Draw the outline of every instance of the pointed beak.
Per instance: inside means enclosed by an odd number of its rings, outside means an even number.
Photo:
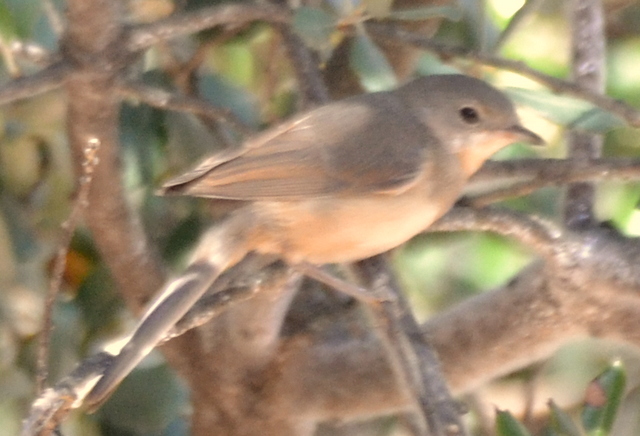
[[[545,142],[540,136],[533,132],[518,124],[511,127],[506,131],[514,135],[514,142],[523,142],[531,144],[531,145],[540,146],[545,144]]]

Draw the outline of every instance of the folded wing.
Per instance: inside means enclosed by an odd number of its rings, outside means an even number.
[[[424,127],[391,94],[379,93],[349,99],[321,107],[265,132],[248,141],[241,150],[213,156],[185,174],[170,181],[163,186],[161,193],[244,200],[294,200],[303,198],[366,193],[385,193],[401,192],[413,185],[420,174],[427,170],[429,147],[437,146]]]

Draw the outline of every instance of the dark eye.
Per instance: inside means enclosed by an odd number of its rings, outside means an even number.
[[[468,124],[477,124],[480,120],[480,116],[477,110],[472,107],[467,106],[460,109],[459,112],[461,119]]]

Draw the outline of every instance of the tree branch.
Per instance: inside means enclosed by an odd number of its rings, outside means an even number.
[[[229,124],[240,133],[245,136],[253,133],[253,129],[237,117],[227,108],[215,106],[201,99],[174,93],[139,83],[130,83],[126,84],[119,84],[116,90],[122,97],[135,99],[154,107],[166,110],[180,111],[203,116],[215,120],[223,120]]]
[[[31,76],[27,76],[15,79],[0,87],[0,105],[1,105],[28,98],[59,88],[63,86],[71,70],[71,66],[64,62],[58,62]]]
[[[201,8],[193,12],[179,14],[153,23],[134,26],[129,30],[130,34],[127,45],[129,51],[134,53],[150,47],[158,43],[182,36],[189,35],[218,26],[241,26],[256,21],[264,21],[272,23],[285,23],[291,19],[288,10],[268,4],[253,5],[249,4],[222,4],[224,5]]]
[[[605,83],[605,63],[604,14],[600,0],[570,0],[569,5],[569,18],[571,22],[571,41],[572,59],[571,66],[573,79],[577,85],[596,94],[603,94]],[[595,221],[593,206],[595,189],[592,184],[584,182],[569,184],[566,194],[566,202],[564,206],[565,221],[568,227],[578,227],[592,225]],[[590,160],[600,157],[603,141],[602,135],[572,130],[569,132],[568,149],[568,156],[577,162],[586,163]]]
[[[572,160],[558,159],[525,159],[510,161],[488,161],[483,167],[472,179],[472,183],[513,179],[514,183],[502,188],[495,189],[477,194],[471,195],[468,201],[472,206],[481,207],[510,198],[527,195],[539,189],[549,186],[557,186],[572,182],[601,181],[607,180],[628,181],[640,180],[640,161],[634,159],[611,158],[590,160],[588,164],[583,164]]]

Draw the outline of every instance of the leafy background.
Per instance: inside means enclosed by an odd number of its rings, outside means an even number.
[[[34,390],[35,337],[42,319],[43,301],[62,223],[68,215],[75,182],[65,137],[64,96],[56,92],[0,108],[0,436],[17,434]],[[218,150],[223,142],[192,116],[131,104],[121,110],[121,138],[124,149],[124,176],[132,204],[141,210],[151,237],[163,247],[166,259],[178,269],[210,209],[197,200],[156,198],[152,193],[162,180],[181,171],[200,156]],[[507,282],[533,258],[527,250],[509,240],[487,234],[421,235],[394,253],[394,263],[421,319],[464,298]],[[487,427],[483,419],[494,404],[518,414],[529,400],[534,424],[549,397],[565,410],[575,411],[581,403],[586,385],[615,358],[623,358],[629,375],[628,391],[616,427],[617,434],[637,434],[640,429],[638,378],[638,352],[615,344],[587,339],[564,347],[550,360],[485,387],[468,399],[477,413],[471,415],[480,433]],[[257,24],[220,43],[204,44],[205,63],[199,90],[211,101],[229,108],[238,118],[257,129],[287,116],[296,108],[296,81],[268,26]],[[418,10],[395,18],[408,20],[435,15],[446,17],[436,38],[440,41],[521,60],[544,73],[564,78],[568,74],[569,36],[563,2],[548,0],[504,46],[496,48],[499,35],[523,2],[516,0],[460,0],[455,6]],[[127,331],[135,322],[114,293],[112,280],[86,232],[79,228],[69,253],[63,295],[56,307],[51,367],[53,380],[69,372],[78,361],[103,345],[108,338]],[[96,416],[78,415],[65,423],[64,434],[179,435],[187,433],[188,394],[158,355],[152,354]],[[550,146],[534,152],[543,157],[565,156],[565,127],[571,125],[605,133],[605,156],[637,156],[640,152],[640,135],[611,116],[578,100],[551,94],[529,80],[512,73],[477,66],[477,73],[506,91],[519,104],[524,124],[544,137]],[[625,1],[607,1],[607,93],[635,105],[640,105],[640,81],[636,70],[640,62],[640,3]],[[58,37],[39,0],[0,0],[0,33],[3,67],[0,71],[5,82],[18,72],[34,71],[38,66],[19,63],[8,51],[14,41],[35,41],[44,48],[55,49]],[[299,8],[294,21],[295,29],[325,60],[343,36],[339,26],[357,18],[363,6],[375,16],[390,15],[389,3],[381,0],[330,0],[323,4]],[[609,221],[628,236],[640,235],[639,184],[609,182],[598,185],[596,206],[599,219]],[[356,42],[347,56],[365,89],[372,91],[395,87],[397,80],[382,53],[362,28],[357,26]],[[562,189],[547,188],[526,197],[508,201],[508,206],[560,221]],[[127,3],[131,21],[149,21],[168,14],[175,6],[168,0],[140,0]],[[148,83],[161,84],[170,82],[162,67],[171,62],[165,50],[155,49],[138,62]],[[172,53],[193,53],[196,44],[213,40],[216,32],[204,32],[190,39],[178,40]],[[424,53],[418,64],[422,75],[453,70],[434,56]],[[495,158],[508,159],[534,155],[533,149],[513,145]],[[214,3],[206,0],[185,1],[187,10]],[[395,426],[382,420],[377,434],[391,434]],[[62,0],[55,4],[62,11]]]

